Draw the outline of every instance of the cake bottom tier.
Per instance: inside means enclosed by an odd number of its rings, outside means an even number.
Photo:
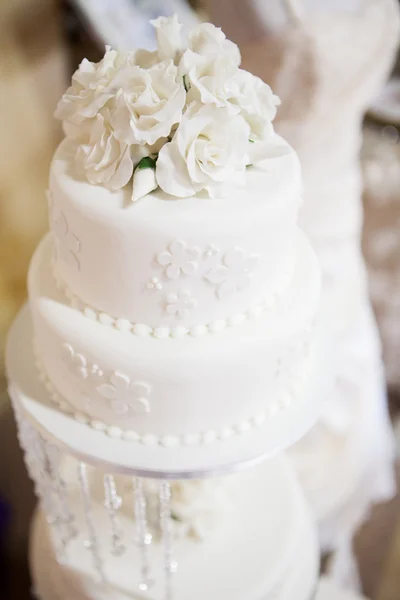
[[[319,557],[315,530],[299,487],[286,460],[280,457],[252,470],[228,477],[225,485],[230,489],[232,502],[226,514],[204,540],[178,539],[173,543],[173,555],[178,563],[177,572],[173,575],[172,586],[174,600],[269,600],[309,600],[314,592],[318,575]],[[113,557],[109,551],[110,526],[106,512],[100,503],[94,507],[93,514],[96,531],[100,540],[99,551],[103,559],[106,582],[101,583],[96,580],[91,554],[83,544],[87,534],[77,489],[68,482],[73,510],[79,534],[70,544],[66,560],[62,565],[57,562],[55,550],[55,537],[40,508],[34,517],[31,542],[31,567],[35,589],[40,600],[126,600],[131,599],[164,600],[165,596],[161,543],[155,542],[149,546],[150,569],[156,581],[147,593],[139,591],[140,567],[138,548],[130,541],[133,537],[133,522],[123,510],[120,517],[122,529],[126,535],[127,550],[121,557]]]

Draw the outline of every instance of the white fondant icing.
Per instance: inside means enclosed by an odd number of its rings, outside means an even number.
[[[221,330],[228,326],[233,326],[241,324],[248,318],[259,316],[265,311],[272,310],[279,301],[281,300],[289,285],[293,274],[293,267],[284,270],[279,282],[273,294],[256,306],[252,306],[244,313],[240,313],[230,317],[202,325],[195,325],[189,329],[179,325],[174,325],[171,327],[157,327],[153,328],[144,324],[135,324],[126,319],[117,319],[105,313],[99,312],[93,308],[85,305],[80,299],[73,295],[71,291],[57,275],[53,267],[53,274],[58,288],[68,299],[71,306],[82,311],[84,315],[93,320],[97,320],[103,324],[111,327],[115,327],[122,331],[128,331],[141,337],[149,335],[153,335],[156,337],[171,337],[179,338],[190,334],[195,337],[209,333],[213,333]],[[150,289],[153,291],[160,291],[159,284],[153,281],[159,282],[157,278],[153,278],[150,283],[146,284],[146,289]]]
[[[142,438],[151,433],[154,443],[163,443],[172,436],[182,441],[187,434],[201,434],[202,444],[211,438],[210,431],[216,431],[218,439],[226,427],[233,428],[236,433],[255,426],[255,416],[265,413],[268,419],[282,408],[281,393],[289,393],[292,402],[301,391],[308,355],[301,352],[302,344],[293,342],[299,337],[308,343],[312,335],[309,326],[315,315],[319,294],[319,277],[314,255],[305,239],[299,234],[297,241],[297,261],[293,280],[281,302],[270,312],[259,318],[219,332],[215,337],[201,335],[209,330],[195,332],[196,338],[168,339],[170,331],[158,328],[151,337],[146,330],[143,338],[139,338],[93,321],[68,305],[64,296],[57,291],[50,272],[51,243],[47,238],[40,246],[32,262],[29,277],[29,292],[34,324],[38,357],[58,399],[70,403],[72,413],[87,411],[86,422],[103,422],[113,436],[133,431]],[[99,378],[73,376],[65,363],[61,350],[68,343],[75,354],[84,357],[84,368],[89,371],[92,364],[97,365],[107,379],[114,372],[124,374],[131,382],[142,381],[151,384],[151,412],[138,415],[132,411],[121,413],[115,411],[99,392]],[[275,376],[278,359],[287,362],[286,378],[281,381]],[[88,396],[92,401],[90,407],[84,406],[84,400]],[[121,399],[126,402],[125,391]]]
[[[277,136],[277,142],[287,151],[270,162],[268,172],[254,167],[248,169],[246,190],[233,188],[227,197],[209,199],[202,196],[178,199],[157,190],[148,195],[145,202],[130,203],[130,191],[126,188],[113,192],[101,186],[94,186],[80,179],[74,168],[74,148],[72,140],[64,140],[56,152],[50,171],[50,192],[54,210],[64,215],[70,232],[80,240],[79,258],[80,270],[60,258],[71,249],[68,235],[57,238],[57,252],[55,258],[55,273],[74,297],[97,312],[151,327],[173,327],[176,317],[164,311],[162,300],[157,293],[149,295],[147,284],[158,278],[165,295],[176,292],[178,281],[199,301],[196,309],[187,314],[181,323],[188,328],[220,320],[246,311],[257,298],[269,298],[279,287],[283,273],[289,269],[294,259],[293,243],[301,192],[300,171],[297,157],[286,143]],[[218,267],[218,284],[212,285],[204,277]],[[226,299],[220,300],[228,290],[235,291]],[[251,257],[259,256],[257,266]],[[50,229],[56,228],[52,219]],[[232,250],[239,247],[242,251]]]

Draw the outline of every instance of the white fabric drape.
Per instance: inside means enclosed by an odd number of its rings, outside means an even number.
[[[286,24],[278,28],[269,19],[269,13],[258,0],[253,3],[269,35],[242,46],[244,67],[254,71],[269,83],[282,100],[275,127],[297,150],[302,164],[304,177],[304,202],[301,214],[301,225],[312,241],[322,266],[324,310],[334,324],[336,383],[334,393],[327,401],[325,411],[316,427],[289,452],[319,521],[321,542],[324,550],[337,550],[339,555],[332,565],[332,574],[341,582],[357,581],[352,562],[348,558],[352,534],[368,513],[371,504],[391,497],[395,488],[392,469],[394,446],[388,415],[380,342],[370,303],[365,267],[361,251],[361,236],[363,219],[362,200],[362,179],[359,158],[363,114],[388,75],[399,37],[399,13],[397,0],[372,0],[354,2],[341,10],[328,3],[308,2],[300,0],[282,1],[281,7],[286,8]]]

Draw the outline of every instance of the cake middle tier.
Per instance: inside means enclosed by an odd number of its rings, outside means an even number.
[[[123,320],[125,328],[138,324],[152,329],[202,326],[233,317],[259,304],[275,302],[281,295],[291,275],[297,216],[301,197],[301,178],[297,156],[285,141],[277,137],[276,146],[277,157],[269,161],[268,171],[255,168],[248,168],[246,188],[233,188],[225,198],[209,198],[200,194],[187,198],[171,197],[158,189],[135,203],[131,203],[129,186],[115,192],[82,180],[74,167],[75,148],[70,140],[63,141],[55,154],[50,171],[49,198],[50,227],[55,241],[54,271],[60,286],[76,304],[82,305],[90,315],[96,314],[104,320]]]
[[[56,286],[51,271],[52,244],[49,235],[43,240],[32,261],[29,276],[29,293],[34,325],[36,355],[43,378],[54,399],[65,409],[77,413],[77,419],[87,419],[91,425],[110,434],[144,442],[169,444],[206,442],[227,437],[274,418],[275,413],[295,402],[312,372],[312,351],[313,324],[319,299],[319,271],[314,253],[303,235],[298,233],[296,244],[296,261],[293,278],[281,302],[272,310],[223,331],[198,337],[186,336],[180,339],[158,339],[150,335],[142,337],[118,330],[88,318],[80,311],[71,307]]]

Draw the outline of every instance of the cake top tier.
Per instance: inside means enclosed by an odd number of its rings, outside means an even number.
[[[131,198],[135,201],[159,187],[169,195],[183,198],[203,192],[212,197],[224,195],[229,187],[246,183],[246,166],[266,164],[282,152],[281,144],[277,144],[272,125],[279,99],[262,80],[239,68],[240,54],[238,47],[226,38],[221,30],[208,23],[198,25],[184,36],[181,25],[175,17],[159,17],[152,23],[156,30],[158,48],[152,52],[141,50],[120,52],[107,47],[103,59],[97,64],[84,60],[73,76],[72,84],[59,102],[55,116],[63,121],[66,135],[74,140],[76,149],[74,158],[78,174],[92,184],[100,185],[112,190],[119,190],[132,182]]]
[[[122,319],[121,327],[131,327],[136,324],[152,328],[165,327],[170,331],[180,325],[188,329],[242,316],[243,312],[275,299],[285,288],[291,274],[300,192],[300,172],[296,155],[284,141],[277,137],[282,149],[282,156],[271,163],[271,170],[267,173],[255,167],[248,170],[246,190],[233,188],[225,198],[208,198],[206,191],[184,200],[169,196],[159,189],[132,204],[128,187],[113,192],[102,186],[95,186],[77,176],[73,160],[76,150],[75,142],[65,139],[56,152],[50,171],[49,193],[50,207],[50,225],[54,242],[53,272],[63,289],[68,290],[71,301],[91,315],[96,314],[109,323]]]
[[[54,273],[62,289],[85,314],[126,331],[157,331],[158,336],[212,331],[238,321],[277,302],[290,279],[301,189],[300,167],[295,152],[274,132],[272,123],[279,101],[266,83],[239,68],[240,54],[236,45],[226,39],[221,30],[204,23],[189,32],[185,43],[176,17],[154,20],[158,41],[157,51],[119,52],[109,49],[98,65],[83,60],[55,114],[64,121],[66,138],[57,150],[49,173],[50,225],[54,241]]]

